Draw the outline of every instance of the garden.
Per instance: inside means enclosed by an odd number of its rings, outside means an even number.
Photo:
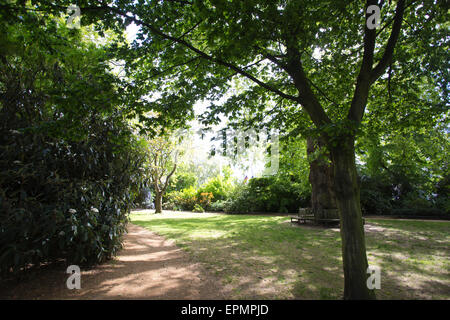
[[[0,299],[253,299],[294,300],[449,299],[450,204],[448,63],[449,59],[448,7],[439,1],[300,1],[119,1],[12,0],[0,5]]]

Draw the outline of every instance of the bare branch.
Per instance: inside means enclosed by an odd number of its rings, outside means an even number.
[[[201,21],[200,21],[197,23],[191,28],[184,33],[179,37],[181,39],[191,32],[200,25],[203,21],[202,19]]]
[[[166,181],[162,190],[164,193],[167,188],[169,181],[171,177],[175,171],[177,167],[177,164],[175,163],[173,168],[171,172],[168,175],[166,179]]]

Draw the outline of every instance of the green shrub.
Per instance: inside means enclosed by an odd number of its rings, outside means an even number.
[[[196,203],[192,211],[194,212],[198,212],[200,213],[205,212],[205,211],[201,205],[197,204]]]
[[[396,197],[396,184],[392,184],[379,177],[375,177],[361,176],[360,194],[361,208],[364,215],[385,215],[408,216],[444,216],[448,213],[439,201],[431,199],[426,199],[416,190],[411,190],[400,197]],[[439,200],[444,198],[440,197]]]
[[[234,191],[230,199],[224,205],[224,211],[232,213],[270,212],[286,213],[291,212],[298,212],[299,206],[307,206],[310,198],[309,191],[303,189],[302,185],[283,176],[271,176],[273,177],[254,178],[250,179],[247,184],[238,186]]]
[[[129,209],[133,199],[139,193],[141,155],[139,143],[132,134],[126,119],[130,114],[124,92],[120,90],[122,80],[114,74],[108,66],[111,58],[104,47],[89,41],[82,33],[71,31],[48,16],[29,11],[20,13],[22,19],[16,24],[0,23],[2,31],[2,47],[4,42],[12,49],[2,53],[0,61],[0,146],[0,276],[10,275],[31,265],[63,259],[73,264],[94,264],[115,255],[122,245],[121,238],[125,231]]]
[[[184,210],[190,211],[194,209],[194,205],[198,203],[198,196],[197,198],[198,191],[192,186],[181,191],[172,191],[166,195],[166,207],[178,208]]]
[[[450,174],[446,173],[448,174],[444,175],[442,179],[440,179],[435,187],[435,193],[436,195],[435,200],[435,204],[437,208],[438,208],[448,215],[450,215]]]
[[[176,203],[170,202],[164,202],[162,206],[164,210],[181,211],[182,211],[182,208],[175,204]]]
[[[208,209],[210,209],[212,201],[214,198],[213,193],[209,192],[202,192],[198,195],[197,200],[198,198],[198,204],[202,207]]]
[[[396,208],[389,212],[390,215],[401,217],[433,217],[450,218],[448,214],[444,211],[438,208]]]
[[[436,208],[437,208],[443,212],[443,213],[449,215],[450,217],[450,198],[439,197],[436,201]]]
[[[210,206],[210,210],[212,211],[216,211],[220,212],[225,211],[225,208],[227,201],[223,201],[219,200],[219,201],[212,202]]]
[[[198,194],[205,193],[212,193],[214,201],[224,200],[228,198],[234,187],[232,182],[230,178],[225,177],[221,175],[217,175],[216,177],[211,178],[204,184],[198,189]]]
[[[11,271],[16,272],[28,266],[63,258],[69,263],[82,264],[91,264],[103,261],[116,254],[122,245],[121,239],[126,227],[127,217],[133,197],[137,194],[140,183],[139,154],[129,137],[121,143],[115,142],[110,138],[126,131],[125,127],[116,126],[115,120],[110,119],[109,126],[104,118],[100,125],[91,124],[97,133],[84,142],[66,141],[33,132],[29,132],[19,129],[1,131],[0,156],[0,273],[4,275]]]
[[[391,211],[393,202],[392,187],[390,184],[386,183],[380,179],[371,178],[367,176],[363,176],[361,179],[360,192],[360,196],[361,208],[363,215],[374,215],[389,214]]]

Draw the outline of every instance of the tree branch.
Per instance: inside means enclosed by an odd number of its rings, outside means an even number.
[[[288,54],[288,65],[286,66],[288,74],[291,76],[299,93],[299,97],[296,102],[299,102],[309,115],[311,119],[317,127],[331,123],[331,121],[325,112],[309,84],[309,80],[305,74],[301,60],[300,52],[296,49],[290,46],[287,47]]]
[[[348,115],[348,119],[353,121],[360,122],[362,119],[367,101],[369,90],[371,85],[385,70],[391,61],[393,52],[395,46],[400,32],[404,9],[404,0],[399,0],[396,8],[396,12],[392,29],[383,57],[375,68],[373,68],[373,64],[375,44],[377,34],[375,29],[368,29],[367,24],[365,25],[364,48],[364,53],[361,67],[358,76],[354,94]],[[369,6],[378,4],[376,0],[367,0],[365,9]],[[369,16],[366,11],[366,23],[369,17]]]
[[[184,39],[168,35],[152,25],[136,18],[132,12],[133,16],[130,16],[123,12],[115,8],[109,7],[111,11],[119,15],[127,18],[139,25],[145,26],[148,29],[155,34],[163,38],[163,39],[170,40],[183,46],[198,54],[198,56],[206,60],[219,64],[237,72],[239,74],[249,79],[260,86],[286,99],[294,101],[298,101],[298,97],[293,96],[285,93],[256,78],[256,77],[245,71],[241,68],[237,66],[218,58],[214,57],[195,47]]]
[[[370,75],[370,82],[372,83],[376,81],[383,73],[389,65],[391,63],[395,46],[397,42],[400,32],[403,19],[404,10],[405,6],[405,0],[400,0],[397,5],[396,12],[392,29],[391,34],[389,38],[383,55],[380,61],[372,71]]]
[[[169,181],[171,177],[175,171],[177,166],[177,164],[175,163],[173,168],[171,172],[169,174],[166,179],[166,181],[162,190],[164,193],[167,188]]]

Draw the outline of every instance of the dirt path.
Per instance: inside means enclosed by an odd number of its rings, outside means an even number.
[[[65,268],[52,268],[40,271],[31,279],[2,285],[0,289],[0,299],[174,299],[224,299],[225,297],[221,292],[218,279],[209,274],[198,264],[191,261],[188,255],[184,252],[171,241],[136,225],[130,224],[128,228],[128,233],[125,237],[124,248],[114,260],[89,270],[81,270],[81,290],[70,290],[66,288],[66,280],[69,275],[65,273]]]

